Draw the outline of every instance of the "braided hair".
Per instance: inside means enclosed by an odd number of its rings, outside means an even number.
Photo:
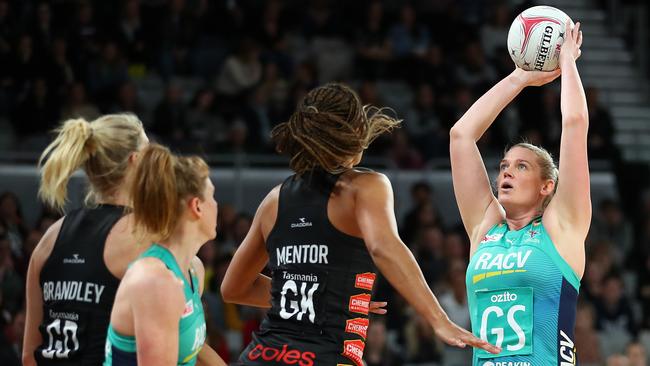
[[[315,168],[321,168],[326,171],[335,174],[346,170],[345,164],[352,158],[366,149],[374,139],[398,126],[401,121],[385,114],[384,109],[362,104],[358,95],[349,87],[340,83],[329,83],[311,90],[300,102],[288,121],[278,125],[271,131],[272,139],[276,142],[277,151],[290,156],[290,167],[299,175]]]

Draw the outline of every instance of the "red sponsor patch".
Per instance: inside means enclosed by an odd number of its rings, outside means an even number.
[[[183,310],[182,318],[184,318],[192,314],[194,309],[193,301],[191,298],[189,301],[185,303],[184,312]]]
[[[359,366],[363,365],[362,359],[365,346],[364,342],[360,340],[349,340],[344,342],[344,347],[342,355],[348,358],[353,361],[355,365]]]
[[[357,294],[359,295],[354,295],[350,297],[349,304],[349,311],[366,315],[369,313],[369,303],[371,298],[371,294]]]
[[[346,332],[351,333],[357,334],[365,339],[367,334],[367,330],[369,325],[369,319],[365,318],[355,318],[353,319],[346,320]]]
[[[356,276],[355,287],[368,290],[372,290],[374,282],[376,278],[376,274],[374,273],[367,272],[365,273],[357,274]]]

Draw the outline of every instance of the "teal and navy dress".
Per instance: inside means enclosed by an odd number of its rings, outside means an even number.
[[[474,349],[473,366],[528,366],[573,365],[577,363],[574,341],[574,330],[576,310],[580,281],[577,275],[560,255],[544,227],[540,216],[518,231],[510,230],[505,222],[497,224],[491,228],[481,241],[477,251],[471,256],[466,275],[468,301],[473,333],[478,337],[503,348],[498,356],[479,349]]]
[[[190,271],[191,284],[188,282],[171,252],[160,245],[154,244],[138,258],[152,257],[161,260],[172,273],[184,282],[185,308],[178,327],[179,335],[179,351],[177,365],[191,366],[196,364],[197,355],[205,342],[206,334],[206,326],[199,288],[199,282],[196,276]],[[106,355],[103,366],[137,366],[137,359],[136,340],[134,336],[128,336],[119,334],[109,325],[105,351]]]

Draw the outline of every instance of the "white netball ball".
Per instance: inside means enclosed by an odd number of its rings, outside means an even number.
[[[566,34],[566,22],[569,17],[562,11],[556,8],[548,6],[536,6],[527,9],[517,16],[513,22],[508,33],[507,46],[511,57],[517,66],[525,70],[552,71],[558,67],[560,50]]]

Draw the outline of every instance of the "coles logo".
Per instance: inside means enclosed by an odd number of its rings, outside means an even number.
[[[283,345],[281,349],[273,348],[275,347],[265,346],[258,344],[247,355],[250,360],[274,361],[276,363],[281,363],[287,365],[309,366],[313,366],[316,356],[314,352],[303,352],[293,349],[288,351],[288,345]]]
[[[357,318],[346,320],[346,333],[353,333],[359,335],[365,339],[367,334],[367,330],[369,325],[369,319],[365,318]]]
[[[365,273],[361,273],[356,275],[355,286],[357,288],[365,289],[371,291],[373,287],[374,282],[376,278],[376,274],[374,273],[367,272]]]
[[[355,365],[359,366],[363,365],[362,359],[365,346],[364,342],[360,340],[351,340],[347,341],[344,341],[344,349],[342,355],[352,360]]]
[[[359,295],[354,295],[350,297],[349,304],[349,311],[351,312],[363,314],[367,315],[369,312],[369,306],[371,295],[369,294],[357,294]]]

